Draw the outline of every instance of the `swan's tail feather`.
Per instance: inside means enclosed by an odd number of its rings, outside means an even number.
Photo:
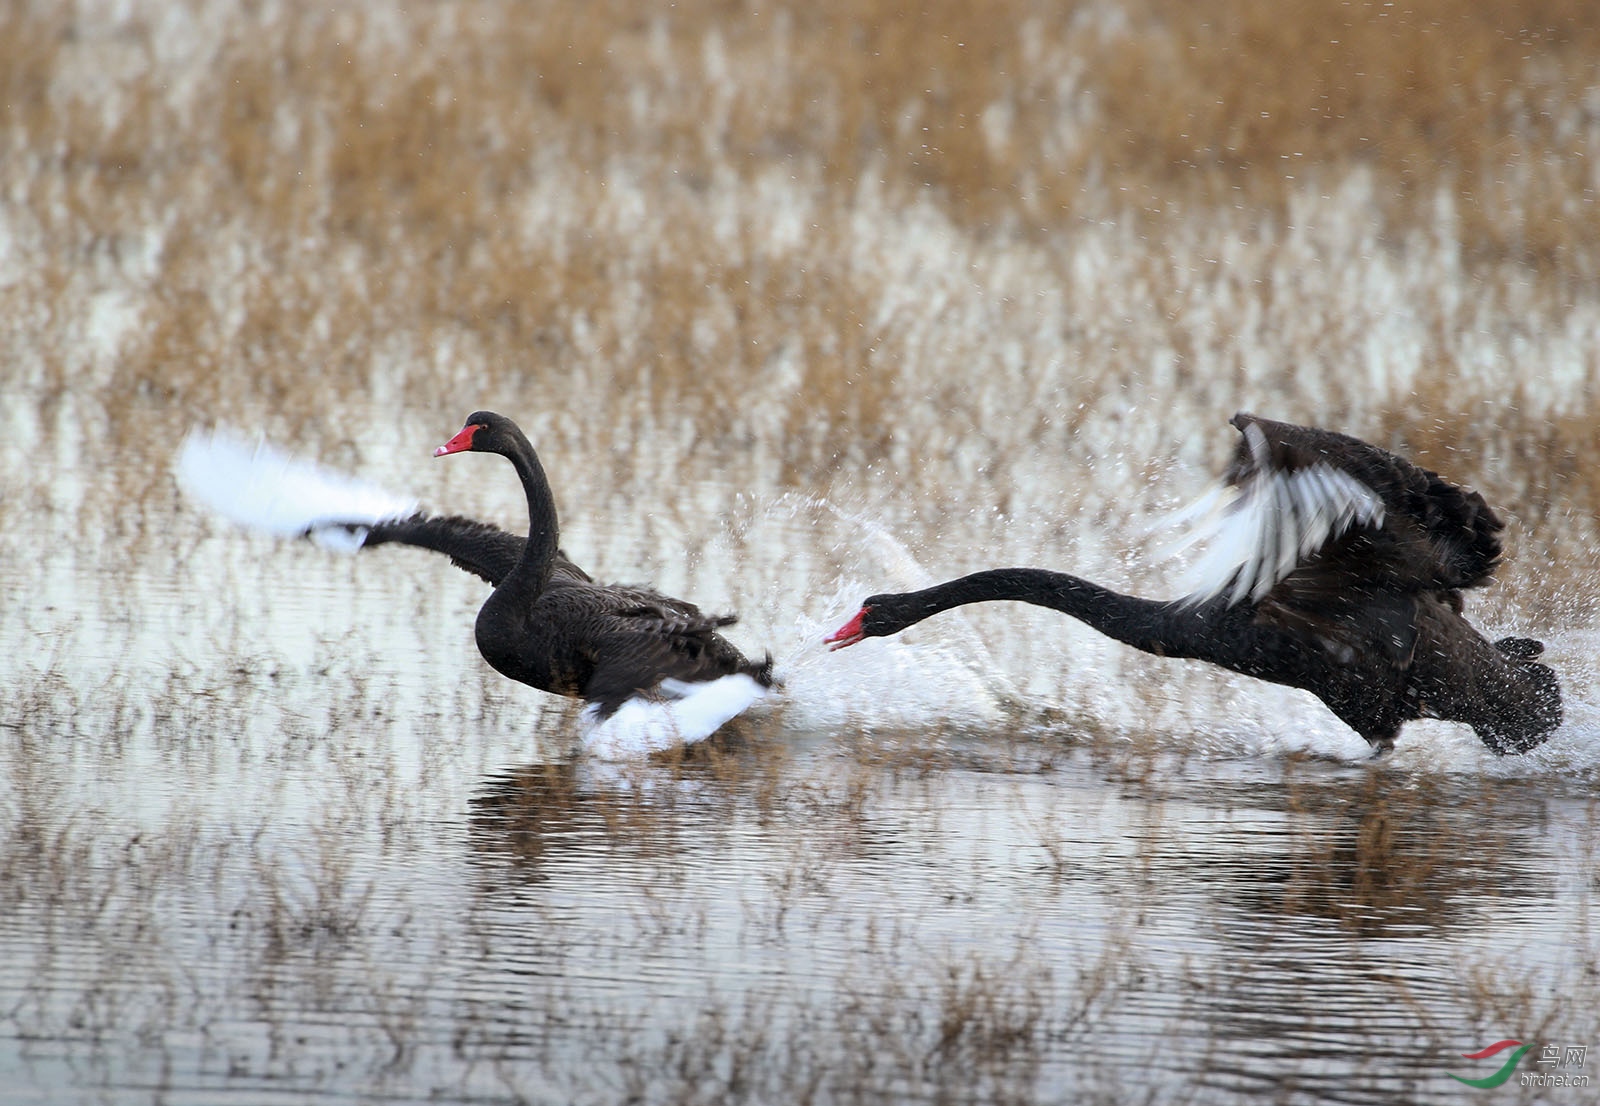
[[[306,536],[327,548],[350,553],[360,548],[371,524],[407,516],[417,511],[417,502],[372,485],[282,454],[263,443],[251,444],[228,430],[192,431],[183,443],[177,462],[177,480],[186,493],[229,520],[251,529],[287,537]]]
[[[583,713],[587,729],[583,738],[583,746],[591,755],[608,760],[627,760],[695,743],[711,736],[717,729],[771,693],[769,688],[748,674],[740,673],[705,682],[688,683],[671,679],[663,680],[656,697],[629,699],[614,712],[600,721],[598,705],[590,704]]]

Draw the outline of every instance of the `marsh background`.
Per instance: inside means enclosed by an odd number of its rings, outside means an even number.
[[[1582,1101],[1589,1092],[1462,1088],[1497,1065],[1460,1058],[1500,1038],[1600,1046],[1600,939],[1593,922],[1600,718],[1596,711],[1600,188],[1600,23],[1588,1],[849,3],[18,3],[0,9],[0,1102],[849,1102]],[[1237,408],[1354,432],[1478,488],[1508,516],[1508,564],[1469,611],[1487,630],[1541,636],[1568,692],[1568,723],[1534,755],[1496,760],[1463,728],[1415,723],[1383,764],[1309,696],[1131,653],[1045,611],[978,607],[833,656],[819,642],[865,596],[1006,563],[1067,568],[1130,591],[1173,593],[1153,522],[1200,493],[1232,445]],[[448,509],[522,528],[520,489],[501,461],[429,455],[479,406],[517,418],[551,471],[569,552],[602,578],[645,582],[742,615],[737,641],[776,653],[787,695],[690,763],[608,768],[570,761],[571,709],[489,673],[470,641],[481,585],[431,554],[387,549],[351,558],[235,532],[182,499],[170,464],[189,427],[226,424]]]

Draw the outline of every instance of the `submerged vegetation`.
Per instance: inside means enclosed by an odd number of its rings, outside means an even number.
[[[0,560],[0,642],[0,1078],[16,1101],[359,1098],[375,1101],[1203,1102],[1258,1092],[1274,1101],[1455,1101],[1463,1054],[1505,1037],[1596,1044],[1600,950],[1589,913],[1595,844],[1594,577],[1600,565],[1600,219],[1595,219],[1599,24],[1581,0],[987,4],[441,3],[408,7],[215,2],[125,5],[0,5]],[[860,596],[1006,563],[1068,568],[1154,595],[1169,583],[1147,525],[1216,472],[1235,408],[1356,433],[1479,489],[1509,517],[1510,558],[1472,612],[1484,626],[1545,637],[1572,704],[1566,731],[1535,757],[1489,764],[1473,738],[1426,725],[1380,769],[1332,763],[1355,753],[1309,699],[1127,654],[1041,611],[984,610],[863,658],[827,658],[818,639]],[[606,774],[563,758],[570,713],[500,686],[470,648],[478,582],[416,551],[333,556],[231,532],[181,501],[169,465],[189,427],[221,421],[444,508],[522,526],[516,485],[429,463],[429,453],[479,406],[517,417],[549,468],[570,550],[607,579],[642,580],[744,616],[736,639],[777,653],[788,702],[703,755]]]

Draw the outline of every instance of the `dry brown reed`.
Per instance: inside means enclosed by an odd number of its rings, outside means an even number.
[[[1291,761],[1285,796],[1300,828],[1289,857],[1289,875],[1272,907],[1286,914],[1328,917],[1362,937],[1383,937],[1425,921],[1429,926],[1450,927],[1467,924],[1462,914],[1483,896],[1514,893],[1513,828],[1497,819],[1494,788],[1474,782],[1404,779],[1380,772],[1368,773],[1351,786],[1332,788]],[[1458,816],[1461,809],[1474,811],[1470,821]]]
[[[695,427],[690,457],[710,468],[773,451],[780,479],[802,485],[888,457],[909,384],[921,394],[926,372],[881,306],[880,275],[858,253],[850,215],[872,194],[896,209],[926,201],[976,240],[1059,241],[1096,221],[1126,221],[1159,259],[1161,237],[1226,211],[1244,234],[1292,221],[1297,197],[1334,190],[1353,170],[1372,173],[1377,241],[1401,248],[1450,195],[1467,281],[1494,280],[1507,262],[1553,306],[1584,293],[1598,254],[1582,145],[1591,132],[1586,64],[1600,33],[1578,0],[1528,0],[1482,12],[1446,0],[1291,7],[1254,0],[1204,7],[1150,0],[1125,6],[1019,4],[1004,12],[949,3],[913,14],[888,5],[835,4],[759,12],[700,2],[662,12],[619,3],[579,17],[559,5],[389,13],[290,7],[275,16],[180,7],[170,27],[138,15],[102,28],[51,8],[10,8],[4,18],[5,120],[17,158],[8,172],[30,263],[6,294],[14,314],[126,289],[138,318],[92,389],[117,448],[133,448],[243,402],[266,412],[268,431],[315,437],[380,396],[421,409],[469,405],[463,386],[529,409],[568,385],[607,415],[583,434],[632,441],[643,425],[681,420]],[[1536,440],[1540,456],[1577,456],[1587,444],[1594,395],[1552,421],[1535,408],[1522,420],[1499,386],[1462,395],[1447,358],[1434,387],[1356,405],[1357,430],[1430,412],[1449,422],[1496,403],[1506,441]],[[1140,369],[1111,352],[1080,381],[1085,396],[1138,384]],[[43,397],[75,369],[43,324]],[[996,356],[980,342],[939,352],[964,372]],[[176,81],[162,43],[179,32],[193,42]],[[740,398],[754,391],[782,412],[768,422],[745,415]],[[1589,481],[1562,473],[1561,495],[1597,501]],[[971,406],[958,384],[948,399],[958,421]]]

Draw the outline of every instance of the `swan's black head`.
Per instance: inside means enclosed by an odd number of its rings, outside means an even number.
[[[462,429],[446,443],[433,451],[436,457],[465,451],[496,452],[504,453],[515,435],[516,429],[515,424],[504,416],[488,411],[477,411],[468,416]]]
[[[926,612],[913,614],[905,597],[898,595],[876,595],[867,598],[858,612],[851,620],[823,640],[835,650],[855,644],[868,637],[893,635],[926,616]]]
[[[1563,720],[1563,710],[1559,681],[1551,668],[1530,658],[1542,652],[1542,645],[1530,639],[1507,638],[1495,643],[1512,660],[1521,678],[1503,697],[1497,696],[1493,722],[1475,726],[1483,742],[1498,755],[1525,753],[1545,742]]]

